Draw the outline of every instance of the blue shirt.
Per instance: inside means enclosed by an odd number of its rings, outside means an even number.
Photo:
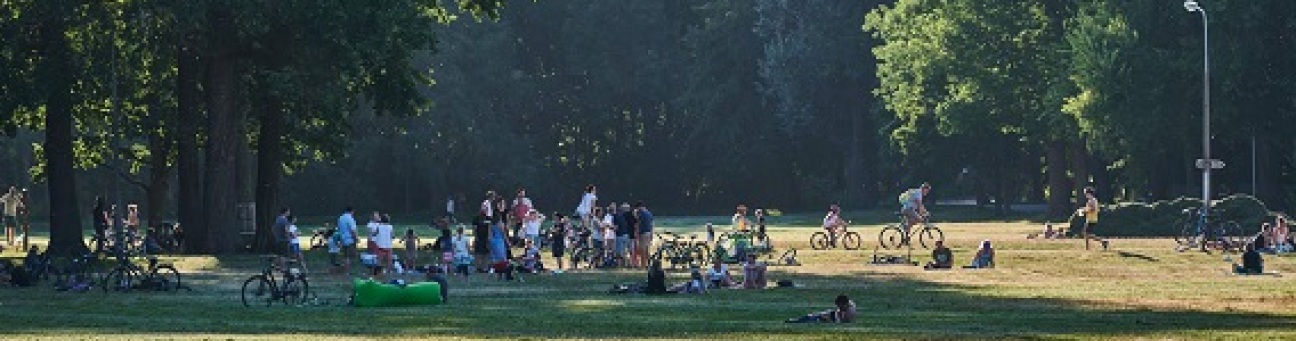
[[[277,241],[288,241],[287,232],[288,226],[290,223],[285,215],[279,215],[277,217],[272,231],[274,236]]]
[[[343,246],[347,246],[354,245],[356,241],[353,233],[356,228],[356,223],[351,213],[343,213],[338,219],[338,231],[336,232],[340,237]]]
[[[653,233],[653,222],[654,218],[651,212],[647,208],[640,209],[639,218],[640,233]]]
[[[629,235],[632,231],[632,227],[630,227],[628,222],[625,218],[625,213],[617,213],[613,215],[614,224],[616,227],[616,235],[621,236],[625,236]]]

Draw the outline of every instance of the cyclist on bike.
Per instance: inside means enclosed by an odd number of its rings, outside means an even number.
[[[930,193],[931,187],[929,183],[923,183],[919,188],[907,190],[900,195],[900,202],[902,205],[901,211],[905,218],[903,224],[903,231],[905,235],[909,234],[911,225],[924,221],[929,214],[922,200]]]
[[[830,244],[835,245],[835,242],[838,235],[847,226],[847,222],[840,217],[840,207],[836,204],[831,204],[823,222],[823,228],[825,229],[825,233],[829,236],[829,240]]]

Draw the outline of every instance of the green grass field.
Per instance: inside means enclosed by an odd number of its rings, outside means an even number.
[[[798,289],[728,290],[702,295],[643,296],[605,293],[612,284],[643,279],[640,271],[596,271],[525,276],[525,283],[495,281],[478,274],[467,283],[452,279],[450,303],[440,306],[404,308],[357,308],[342,306],[349,289],[342,277],[317,273],[310,279],[323,304],[312,306],[242,307],[237,290],[243,279],[259,270],[258,256],[170,258],[182,271],[193,292],[69,293],[55,291],[48,286],[0,289],[0,338],[84,339],[89,338],[151,339],[156,338],[358,338],[703,339],[1017,338],[1224,339],[1296,339],[1296,281],[1284,274],[1296,274],[1296,256],[1266,256],[1266,268],[1285,275],[1239,276],[1229,275],[1222,255],[1172,251],[1173,241],[1166,239],[1114,239],[1110,251],[1085,251],[1082,242],[1074,240],[1042,241],[1026,240],[1025,235],[1038,229],[1036,224],[1018,223],[942,224],[958,263],[966,263],[979,240],[990,239],[998,246],[998,269],[927,272],[916,266],[869,266],[878,226],[857,227],[871,248],[860,251],[808,251],[808,237],[815,227],[777,226],[770,231],[779,248],[798,247],[803,267],[771,267],[770,279],[790,279],[805,286]],[[786,324],[782,320],[828,307],[838,293],[848,294],[858,303],[862,320],[844,325]],[[322,269],[324,251],[311,251],[312,270]],[[672,273],[673,278],[683,282],[687,273]],[[914,258],[927,260],[925,251]]]

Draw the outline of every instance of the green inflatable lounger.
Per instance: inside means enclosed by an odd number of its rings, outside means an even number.
[[[354,304],[358,307],[381,307],[398,306],[437,305],[443,302],[441,285],[436,282],[428,282],[414,283],[402,286],[381,283],[371,280],[353,279],[354,289]]]

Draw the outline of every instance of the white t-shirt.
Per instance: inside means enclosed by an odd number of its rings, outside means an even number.
[[[824,218],[822,227],[827,228],[833,228],[841,225],[841,220],[839,215],[834,213],[830,212]]]
[[[604,233],[604,239],[607,240],[615,240],[616,238],[616,233],[614,228],[606,228],[603,233]]]
[[[713,266],[708,268],[707,275],[708,279],[712,281],[716,281],[723,280],[727,276],[728,272],[727,265],[722,264],[720,269],[718,270]]]
[[[583,196],[579,205],[576,210],[580,215],[588,215],[597,201],[597,197],[594,193],[590,192],[586,192]]]
[[[299,245],[300,241],[299,240],[298,227],[294,224],[290,224],[287,230],[290,244]]]
[[[454,253],[456,257],[466,256],[469,254],[468,243],[467,238],[461,235],[455,235],[452,239]]]
[[[923,194],[921,189],[910,189],[911,192],[908,201],[904,203],[903,208],[917,208],[919,203],[924,199],[922,198]]]
[[[525,229],[525,234],[529,236],[538,236],[540,232],[541,219],[528,219],[524,225]]]
[[[369,236],[371,240],[375,238],[376,238],[376,234],[378,233],[378,228],[381,224],[377,222],[372,221],[367,224],[368,232]]]
[[[373,238],[379,249],[391,249],[393,244],[393,226],[390,224],[377,224],[377,229]]]
[[[491,217],[493,218],[494,211],[493,206],[491,200],[487,199],[482,202],[481,207],[481,211],[485,213],[487,217]]]

